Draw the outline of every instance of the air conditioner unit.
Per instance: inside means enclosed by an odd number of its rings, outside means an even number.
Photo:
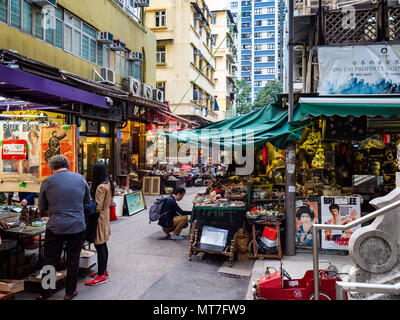
[[[114,39],[112,44],[110,45],[110,49],[114,51],[123,51],[127,50],[125,48],[126,43],[123,40],[119,39]]]
[[[137,0],[137,6],[140,7],[149,7],[149,0]]]
[[[127,60],[134,61],[143,61],[143,54],[141,52],[137,52],[133,51],[131,52],[129,52],[127,59]]]
[[[132,94],[132,95],[137,96],[142,96],[140,95],[141,91],[141,82],[133,77],[123,78],[123,83],[124,89]]]
[[[109,33],[111,32],[103,31],[102,33],[100,30],[97,34],[97,41],[104,44],[113,44],[113,34]]]
[[[153,100],[158,102],[163,103],[164,101],[164,95],[163,91],[162,91],[158,89],[154,89],[153,92]]]
[[[51,5],[55,7],[57,6],[57,1],[55,0],[31,0],[31,2],[41,7],[48,6],[46,5]]]
[[[100,74],[103,79],[103,80],[99,81],[105,83],[114,85],[115,83],[115,74],[114,70],[107,68],[101,68],[100,70]]]
[[[153,90],[152,86],[146,83],[142,83],[141,86],[141,96],[146,99],[151,100],[152,100],[153,96]]]

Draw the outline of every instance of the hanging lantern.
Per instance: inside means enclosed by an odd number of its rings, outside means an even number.
[[[268,150],[267,146],[264,146],[263,149],[262,153],[262,157],[263,165],[266,166],[268,165]]]

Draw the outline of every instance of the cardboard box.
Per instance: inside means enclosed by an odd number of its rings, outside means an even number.
[[[81,250],[79,266],[79,268],[89,268],[95,265],[97,261],[97,253],[96,251],[82,250]]]
[[[0,279],[0,291],[9,291],[15,293],[22,291],[24,291],[24,281],[22,280],[6,280]]]

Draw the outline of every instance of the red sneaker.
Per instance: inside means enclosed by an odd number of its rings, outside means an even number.
[[[104,274],[103,276],[99,276],[92,280],[87,281],[85,284],[85,285],[92,286],[100,284],[105,283],[109,280],[107,278]]]
[[[89,277],[94,278],[98,276],[98,272],[94,272],[90,274]],[[107,276],[105,277],[109,278],[109,274],[108,270],[105,270],[104,276]]]

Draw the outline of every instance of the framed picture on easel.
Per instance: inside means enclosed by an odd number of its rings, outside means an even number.
[[[146,205],[143,193],[142,191],[137,191],[132,193],[125,195],[124,208],[124,215],[126,216],[130,216],[140,212],[146,209]]]

